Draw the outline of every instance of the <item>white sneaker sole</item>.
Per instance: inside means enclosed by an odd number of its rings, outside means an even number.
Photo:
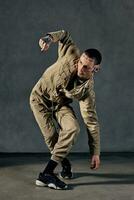
[[[68,188],[67,184],[63,189],[62,188],[56,187],[57,186],[52,183],[46,184],[41,181],[37,180],[36,180],[35,184],[38,186],[43,187],[48,187],[54,189],[61,190],[67,189]]]
[[[48,185],[42,182],[43,181],[36,180],[35,184],[38,186],[43,187],[47,186]]]

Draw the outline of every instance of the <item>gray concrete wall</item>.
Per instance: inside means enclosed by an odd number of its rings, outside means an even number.
[[[40,1],[32,0],[0,0],[0,152],[47,152],[42,136],[29,107],[29,96],[32,88],[47,67],[57,60],[57,47],[54,43],[46,54],[42,54],[38,46],[38,42],[39,38],[49,31],[53,31],[61,29],[69,30],[74,40],[81,50],[92,47],[97,48],[102,52],[103,56],[102,71],[97,74],[95,78],[96,104],[101,127],[101,150],[106,152],[125,151],[134,151],[134,136],[133,132],[134,104],[134,55],[134,0],[127,0],[61,0],[38,0]],[[77,142],[72,151],[77,152],[81,152],[88,151],[87,138],[85,128],[80,115],[77,103],[73,103],[81,126],[81,132]]]

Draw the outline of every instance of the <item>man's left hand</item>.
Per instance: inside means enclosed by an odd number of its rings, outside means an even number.
[[[98,169],[100,165],[100,159],[99,155],[93,155],[91,159],[91,161],[90,168],[94,170]]]

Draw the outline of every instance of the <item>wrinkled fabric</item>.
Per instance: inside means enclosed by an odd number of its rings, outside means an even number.
[[[54,42],[58,42],[58,57],[57,61],[46,70],[41,77],[32,90],[30,97],[30,105],[33,110],[33,104],[40,105],[48,110],[44,112],[58,112],[64,106],[68,106],[74,99],[79,101],[81,114],[85,123],[87,128],[88,138],[88,142],[90,149],[91,154],[100,155],[100,131],[98,119],[96,111],[95,99],[94,84],[93,75],[90,79],[79,85],[75,84],[71,90],[68,90],[67,87],[72,77],[76,74],[77,70],[77,65],[80,55],[80,51],[74,43],[68,31],[60,30],[62,31],[51,32],[47,34],[52,36]],[[51,152],[56,152],[55,149],[57,146],[56,144],[54,148]],[[64,156],[61,149],[61,157],[65,157]],[[40,120],[38,118],[37,123],[40,124]],[[71,149],[69,144],[66,148]],[[45,131],[42,132],[45,138]],[[52,154],[56,157],[56,153]],[[43,124],[47,123],[45,120]],[[70,138],[68,137],[65,139],[67,140]],[[67,149],[64,151],[68,152]],[[72,122],[70,121],[68,124]],[[65,124],[65,119],[64,122]]]

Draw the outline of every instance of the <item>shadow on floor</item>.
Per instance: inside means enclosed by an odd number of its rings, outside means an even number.
[[[85,173],[83,172],[79,173],[80,172],[74,174],[74,179],[86,177],[89,177],[90,180],[90,177],[96,177],[105,179],[109,179],[108,180],[104,180],[95,182],[81,183],[76,184],[76,186],[79,185],[96,185],[111,184],[134,184],[134,174],[130,174],[129,172],[129,174],[121,173],[122,174],[116,173]],[[111,180],[112,179],[114,180]]]
[[[134,174],[121,174],[117,173],[119,174],[113,173],[85,173],[81,172],[80,174],[79,172],[75,175],[78,179],[78,177],[83,177],[88,176],[92,177],[90,176],[96,177],[109,178],[122,179],[122,178],[125,179],[123,178],[128,179],[132,179],[134,182]]]

